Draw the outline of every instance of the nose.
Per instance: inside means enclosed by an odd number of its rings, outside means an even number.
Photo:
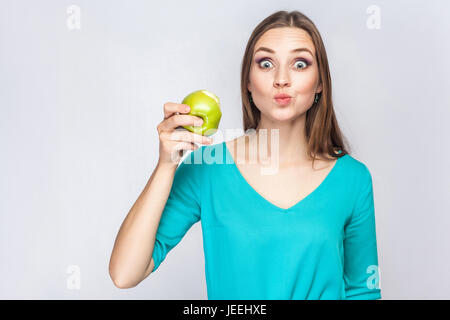
[[[289,77],[288,72],[284,71],[278,71],[274,79],[274,87],[278,88],[289,87],[290,85],[290,81]]]

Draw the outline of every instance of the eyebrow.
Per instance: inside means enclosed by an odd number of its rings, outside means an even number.
[[[314,56],[310,50],[306,48],[299,48],[291,50],[291,53],[298,52],[306,51],[310,53],[313,57]],[[265,47],[259,47],[255,52],[255,53],[259,51],[265,51],[271,53],[275,53],[275,51],[269,48]]]

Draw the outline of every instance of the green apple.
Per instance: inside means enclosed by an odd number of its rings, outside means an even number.
[[[219,98],[214,94],[206,90],[199,90],[193,92],[188,95],[183,99],[182,104],[190,105],[190,110],[189,115],[197,116],[202,118],[203,122],[202,126],[198,127],[190,126],[184,126],[182,127],[194,133],[209,136],[213,134],[217,131],[222,114],[220,109],[220,105]]]

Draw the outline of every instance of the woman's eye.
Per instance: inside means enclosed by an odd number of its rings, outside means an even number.
[[[307,63],[305,61],[299,60],[297,61],[296,61],[295,65],[300,66],[300,67],[298,68],[303,69],[307,67]]]
[[[261,60],[259,63],[260,67],[264,68],[269,67],[270,67],[271,63],[270,61],[266,60]]]

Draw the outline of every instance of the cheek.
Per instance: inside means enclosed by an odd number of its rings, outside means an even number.
[[[316,75],[314,73],[308,74],[304,73],[301,73],[296,76],[294,81],[293,82],[293,86],[296,93],[301,94],[309,94],[314,91],[315,91],[317,83],[318,80]]]
[[[259,71],[252,68],[249,75],[250,81],[255,94],[262,95],[267,92],[272,93],[271,88],[273,83],[273,79],[270,73],[259,72]]]

